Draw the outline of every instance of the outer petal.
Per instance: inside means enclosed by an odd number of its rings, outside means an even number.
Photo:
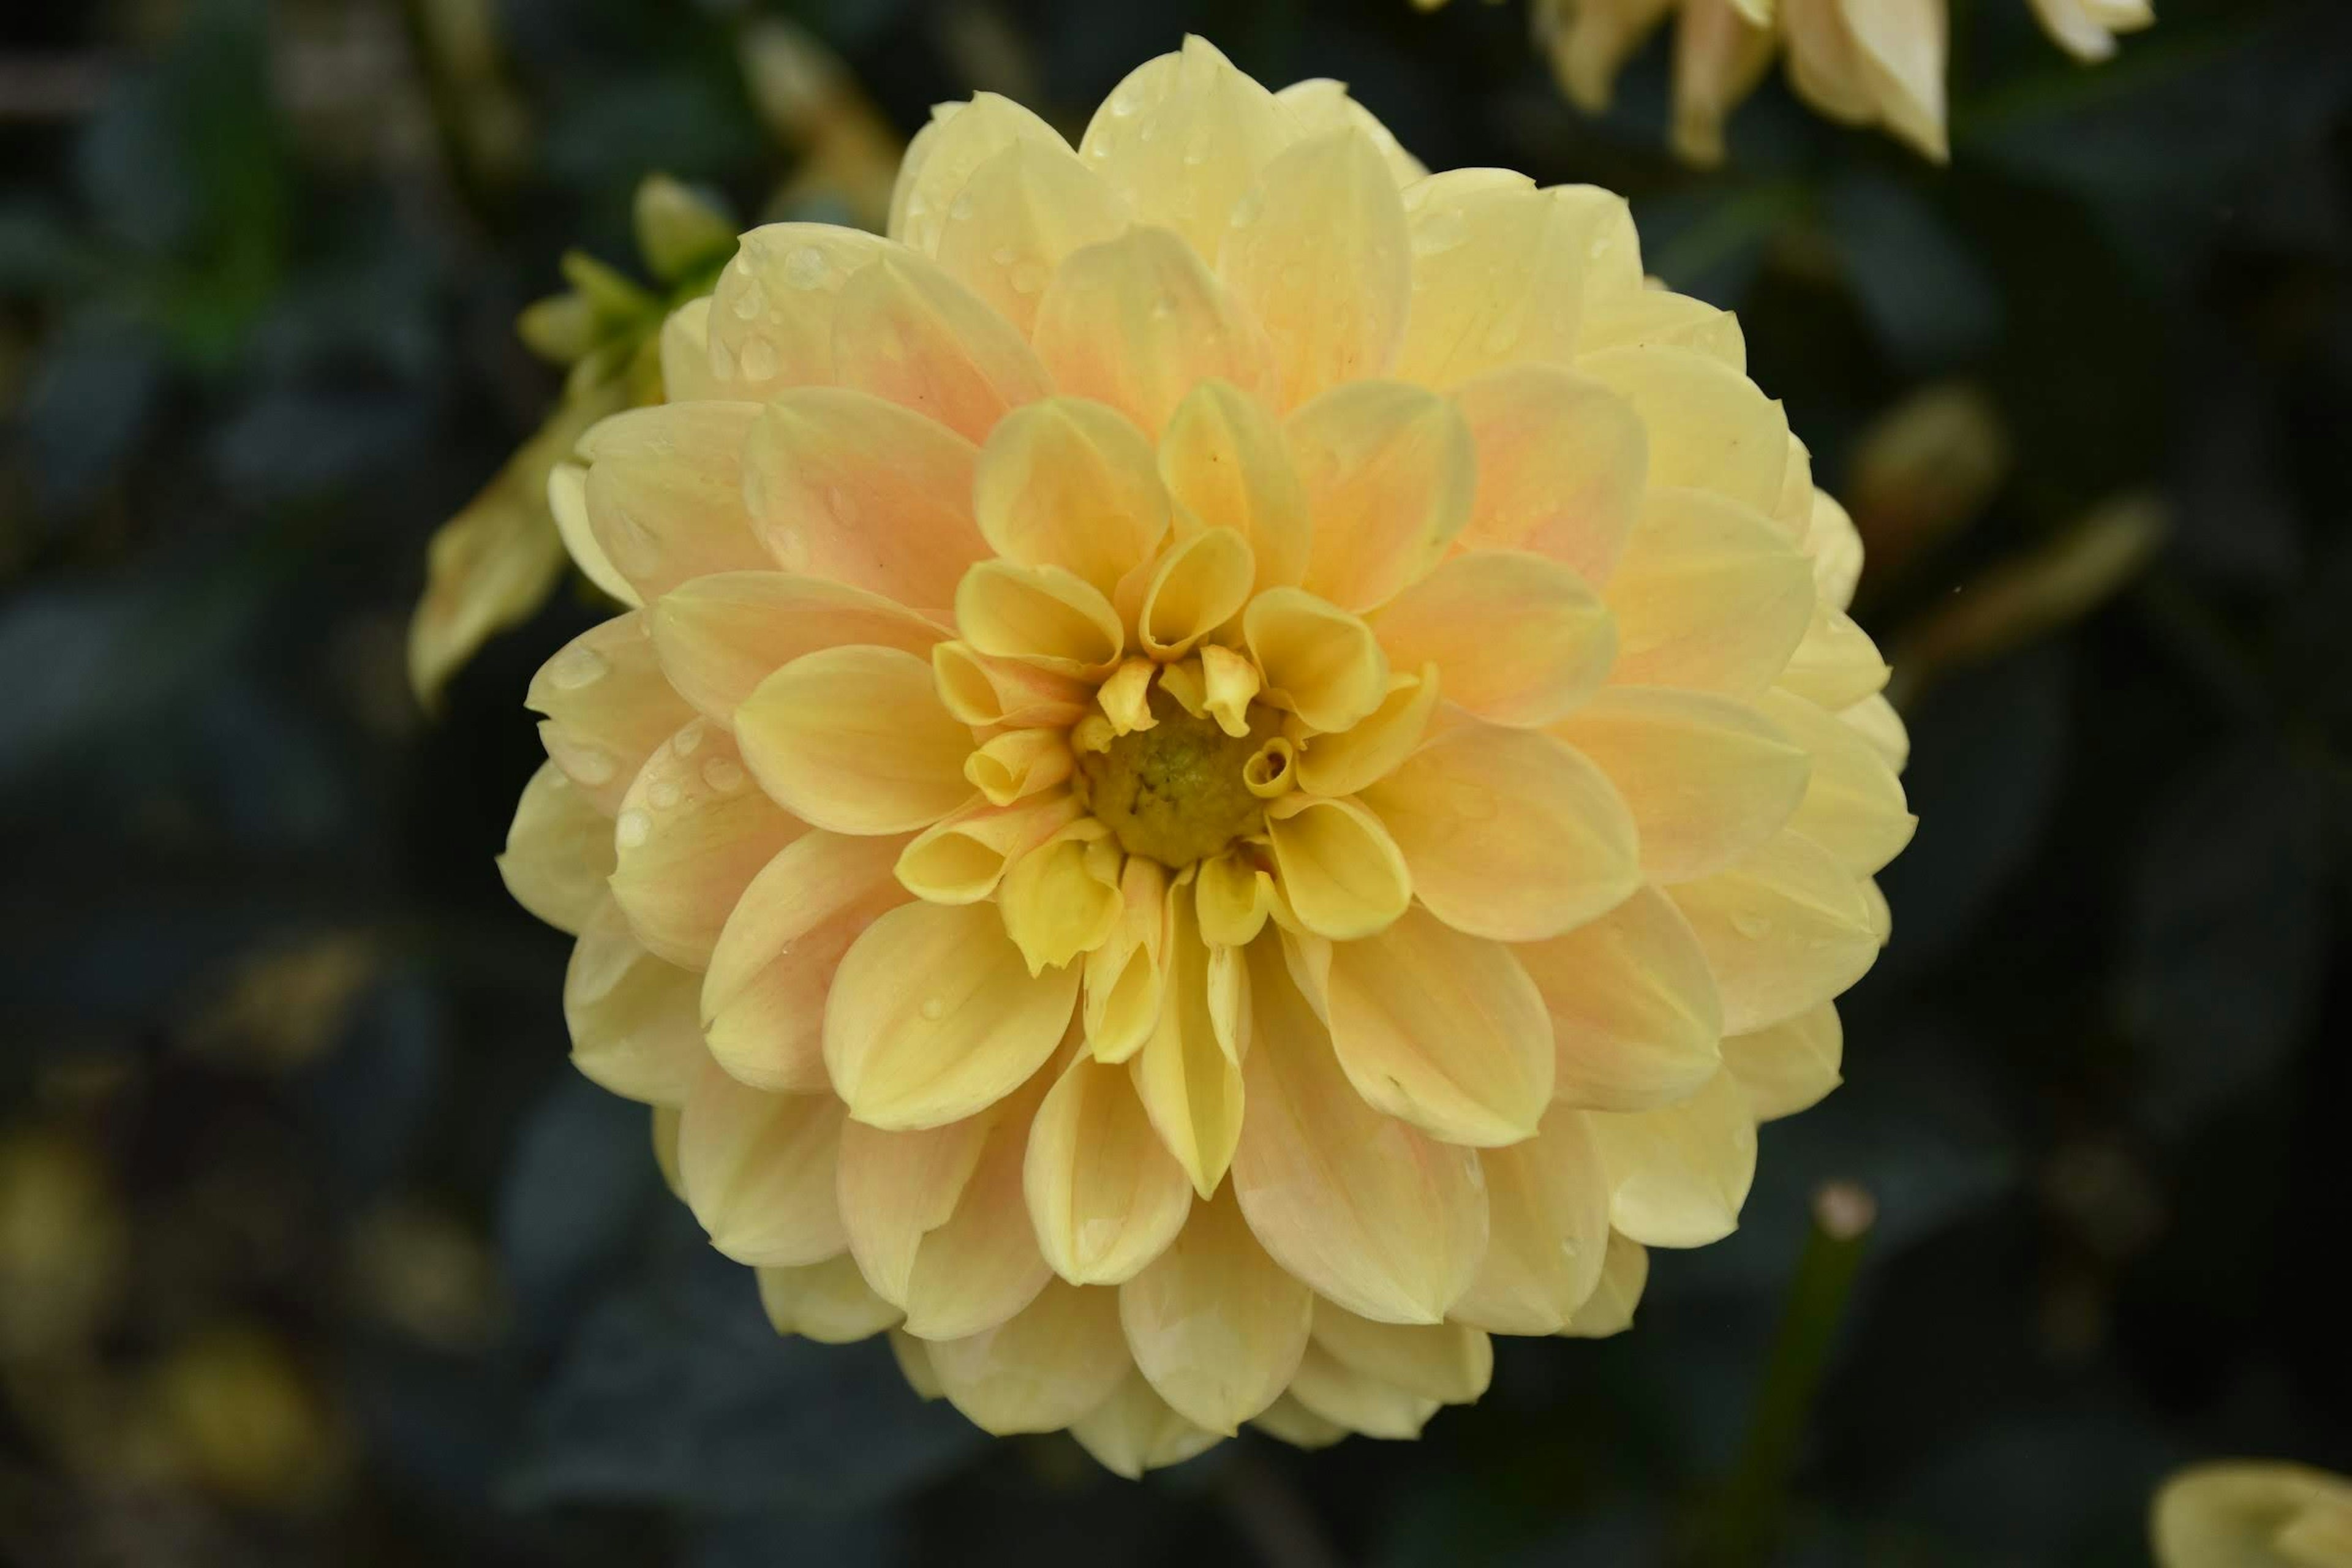
[[[1492,1377],[1492,1347],[1485,1332],[1455,1322],[1424,1325],[1404,1325],[1370,1321],[1327,1301],[1316,1303],[1312,1343],[1348,1368],[1424,1397],[1450,1404],[1472,1403],[1484,1394]]]
[[[1451,1315],[1458,1321],[1496,1333],[1559,1334],[1598,1287],[1610,1233],[1608,1181],[1583,1116],[1564,1106],[1554,1106],[1532,1140],[1481,1154],[1490,1211],[1490,1240],[1477,1277]]]
[[[1646,887],[1605,916],[1562,935],[1515,950],[1552,1017],[1557,1057],[1555,1098],[1567,1104],[1612,1110],[1641,1110],[1687,1097],[1713,1077],[1718,1065],[1721,1006],[1706,958],[1688,923],[1664,894]]]
[[[762,680],[736,713],[736,733],[745,761],[770,796],[813,825],[851,834],[888,834],[915,830],[938,820],[970,795],[961,767],[973,748],[970,729],[957,721],[939,701],[928,661],[899,649],[858,644],[804,655]]]
[[[719,1064],[738,1079],[759,1089],[801,1093],[830,1091],[822,1053],[824,1001],[844,953],[872,921],[909,897],[891,873],[904,839],[843,836],[810,829],[778,854],[744,888],[716,942],[701,986],[699,1005],[707,1045]]]
[[[1573,569],[1534,554],[1480,549],[1452,558],[1375,616],[1374,628],[1393,667],[1409,669],[1436,663],[1446,700],[1497,724],[1540,725],[1560,717],[1582,702],[1605,678],[1616,654],[1616,635],[1608,610]]]
[[[971,1115],[1015,1089],[1051,1057],[1073,1014],[1079,975],[1074,968],[1031,975],[993,909],[984,906],[918,903],[885,913],[857,938],[841,962],[824,1012],[824,1058],[834,1086],[858,1121],[887,1129],[933,1127]]]
[[[1097,110],[1080,144],[1080,155],[1130,202],[1143,221],[1172,227],[1202,256],[1214,256],[1234,205],[1291,137],[1289,121],[1272,96],[1202,38],[1187,36],[1180,51],[1153,58],[1129,74]]]
[[[1196,252],[1166,228],[1144,227],[1071,253],[1057,269],[1040,303],[1033,333],[1035,349],[1062,392],[1112,405],[1148,433],[1159,432],[1183,397],[1201,382],[1222,379],[1261,399],[1278,395],[1271,349],[1259,324],[1230,295]]]
[[[1114,238],[1131,222],[1126,201],[1056,141],[1054,144],[1024,140],[1005,147],[979,166],[952,206],[936,254],[941,267],[1024,333],[1034,328],[1045,284],[1064,258],[1077,249]]]
[[[1171,415],[1157,447],[1160,476],[1170,494],[1192,517],[1236,531],[1249,542],[1256,570],[1257,589],[1297,584],[1305,573],[1311,535],[1305,492],[1290,462],[1280,426],[1257,400],[1228,383],[1212,380],[1191,389]]]
[[[1612,389],[1633,407],[1647,430],[1650,487],[1704,489],[1770,516],[1777,508],[1790,447],[1786,416],[1747,378],[1705,353],[1676,347],[1612,348],[1584,356],[1576,368]]]
[[[1724,1062],[1746,1097],[1751,1112],[1759,1121],[1775,1120],[1812,1107],[1842,1082],[1843,1027],[1834,1005],[1826,1003],[1764,1030],[1726,1039],[1722,1045]]]
[[[974,505],[982,533],[998,554],[1026,565],[1062,567],[1087,582],[1108,597],[1115,594],[1119,581],[1157,550],[1169,527],[1169,500],[1158,478],[1152,444],[1116,409],[1080,398],[1062,397],[1037,402],[1009,416],[990,435],[976,475]]]
[[[1252,1049],[1244,1060],[1250,1108],[1233,1169],[1234,1193],[1257,1239],[1283,1268],[1320,1294],[1362,1315],[1384,1321],[1437,1322],[1467,1289],[1487,1242],[1486,1200],[1471,1152],[1437,1142],[1368,1106],[1340,1068],[1324,1026],[1287,974],[1276,942],[1265,937],[1248,950],[1255,1026]]]
[[[1609,1237],[1599,1286],[1565,1331],[1571,1337],[1606,1338],[1630,1328],[1648,1276],[1648,1257],[1644,1247],[1614,1231]]]
[[[1475,455],[1467,425],[1452,403],[1406,383],[1365,381],[1335,387],[1293,413],[1286,426],[1287,442],[1307,500],[1313,534],[1304,586],[1343,608],[1361,611],[1387,602],[1433,567],[1467,521],[1475,491]]]
[[[1295,405],[1338,384],[1387,374],[1404,332],[1412,284],[1404,212],[1390,167],[1370,135],[1350,127],[1299,142],[1267,163],[1255,185],[1235,206],[1218,255],[1218,272],[1268,331],[1286,401]]]
[[[1289,1445],[1310,1451],[1329,1447],[1350,1436],[1349,1429],[1311,1411],[1286,1392],[1252,1423],[1260,1430]]]
[[[1876,917],[1857,879],[1823,850],[1795,833],[1786,833],[1731,870],[1671,889],[1671,896],[1690,922],[1720,989],[1727,1034],[1748,1033],[1783,1021],[1843,992],[1874,963],[1880,943]]]
[[[1565,363],[1574,355],[1588,268],[1597,236],[1615,199],[1580,186],[1539,191],[1521,183],[1475,184],[1440,177],[1426,183],[1410,216],[1413,303],[1396,374],[1417,384],[1444,388],[1501,365],[1523,362]]]
[[[1350,1368],[1317,1344],[1309,1344],[1289,1394],[1314,1415],[1347,1429],[1369,1436],[1399,1440],[1414,1438],[1442,1404]]]
[[[913,255],[882,237],[831,224],[802,222],[761,226],[740,236],[737,255],[717,279],[708,319],[710,372],[731,396],[757,403],[793,386],[837,384],[834,329],[848,279],[893,252]]]
[[[625,797],[614,827],[617,861],[610,880],[614,897],[647,948],[673,963],[696,970],[707,967],[720,930],[743,889],[776,853],[805,829],[752,785],[731,736],[698,717],[653,752]]]
[[[1584,1112],[1610,1180],[1612,1225],[1622,1234],[1646,1246],[1696,1247],[1718,1240],[1735,1229],[1753,1177],[1756,1155],[1755,1122],[1731,1073],[1720,1072],[1695,1096],[1655,1110],[1629,1113]]]
[[[1265,1409],[1287,1386],[1307,1342],[1313,1296],[1307,1288],[1268,1257],[1252,1235],[1231,1192],[1223,1190],[1195,1209],[1175,1243],[1120,1290],[1120,1313],[1129,1344],[1143,1374],[1173,1409],[1208,1431],[1225,1434]]]
[[[614,1093],[656,1105],[682,1105],[707,1059],[695,1014],[696,976],[652,955],[637,940],[617,906],[607,900],[585,923],[566,971],[563,998],[564,1016],[572,1043],[572,1060],[583,1076]]]
[[[743,467],[746,439],[761,410],[749,402],[678,403],[629,410],[604,420],[583,437],[578,452],[588,464],[583,492],[591,531],[611,563],[640,595],[649,599],[696,575],[768,564],[744,504]]]
[[[813,386],[786,392],[764,405],[750,432],[744,453],[744,500],[752,526],[772,561],[787,569],[846,584],[919,609],[949,606],[963,570],[991,552],[972,516],[972,494],[978,450],[971,441],[923,415],[862,391]]]
[[[1550,731],[1602,769],[1630,809],[1638,830],[1642,868],[1651,879],[1663,883],[1687,881],[1733,866],[1787,825],[1806,794],[1810,765],[1806,748],[1755,708],[1732,699],[1663,687],[1612,686]]]
[[[845,1343],[865,1339],[893,1326],[903,1317],[899,1310],[875,1293],[866,1282],[852,1256],[845,1253],[815,1265],[791,1268],[763,1268],[758,1270],[758,1286],[762,1306],[778,1333],[797,1335],[825,1343]]]
[[[1607,581],[1637,516],[1648,467],[1648,433],[1631,405],[1597,381],[1554,366],[1518,363],[1465,381],[1454,394],[1476,447],[1477,478],[1471,516],[1461,541],[1475,548],[1528,551],[1562,563],[1594,585]]]
[[[1819,600],[1840,609],[1850,607],[1864,564],[1864,545],[1857,529],[1846,509],[1824,491],[1813,490],[1811,500],[1811,520],[1802,546],[1813,563]]]
[[[1159,1256],[1181,1230],[1192,1205],[1192,1189],[1182,1167],[1164,1148],[1124,1071],[1082,1054],[1075,1057],[1044,1102],[1031,1129],[1024,1163],[1024,1192],[1041,1250],[1056,1273],[1076,1285],[1110,1285],[1128,1280]]]
[[[1894,858],[1910,840],[1917,820],[1908,811],[1901,784],[1879,752],[1857,730],[1801,698],[1779,691],[1765,694],[1762,710],[1811,753],[1811,781],[1789,826],[1835,856],[1848,869],[1863,876],[1874,873]]]
[[[1161,1140],[1203,1199],[1215,1191],[1231,1163],[1244,1123],[1244,1080],[1238,1064],[1244,1044],[1229,1024],[1221,1037],[1217,1001],[1213,989],[1213,954],[1200,937],[1194,898],[1189,886],[1177,886],[1168,892],[1161,960],[1163,997],[1156,1025],[1130,1065],[1136,1092]]]
[[[1070,155],[1067,144],[1052,126],[1015,100],[995,93],[977,92],[952,114],[924,128],[920,159],[911,154],[905,160],[892,202],[891,237],[926,255],[937,256],[951,222],[950,208],[977,172],[1006,149],[1028,145]]]
[[[1451,1143],[1485,1147],[1505,1144],[1531,1136],[1551,1097],[1554,1069],[1551,1028],[1540,995],[1506,946],[1461,934],[1417,908],[1374,937],[1334,944],[1330,957],[1325,1009],[1338,1060],[1357,1090],[1373,1109],[1404,1120]]]
[[[711,372],[709,352],[709,297],[702,296],[682,304],[664,320],[657,344],[666,402],[688,402],[726,397],[729,390]]]
[[[1588,353],[1616,347],[1678,347],[1698,351],[1744,374],[1747,364],[1745,337],[1735,314],[1664,288],[1645,288],[1633,291],[1619,308],[1587,321],[1579,347]]]
[[[584,576],[600,590],[625,606],[641,607],[644,599],[614,565],[594,535],[586,498],[586,464],[568,458],[548,469],[545,505],[554,521],[564,550]],[[543,428],[533,443],[548,438]]]
[[[1783,688],[1828,710],[1843,710],[1866,700],[1885,687],[1891,672],[1871,639],[1848,616],[1818,603],[1804,637],[1792,653],[1778,681]]]
[[[929,1347],[931,1366],[948,1400],[977,1426],[997,1435],[1058,1430],[1070,1425],[1109,1398],[1133,1368],[1120,1335],[1115,1293],[1106,1289],[1076,1287],[1052,1279],[1025,1308],[1003,1322],[964,1338],[935,1341]]]
[[[1070,1426],[1071,1436],[1105,1468],[1128,1479],[1139,1479],[1147,1470],[1181,1462],[1205,1450],[1218,1440],[1218,1435],[1195,1425],[1171,1408],[1139,1373],[1135,1373],[1106,1401]]]
[[[589,629],[548,660],[533,678],[526,699],[527,706],[548,716],[539,731],[551,760],[606,815],[614,814],[646,757],[691,718],[692,711],[664,679],[641,612],[630,612]]]
[[[1277,89],[1274,97],[1288,112],[1300,135],[1312,136],[1350,125],[1369,136],[1380,152],[1395,184],[1402,188],[1427,176],[1426,167],[1400,145],[1396,138],[1368,109],[1349,97],[1345,84],[1330,79],[1307,79]]]
[[[842,1104],[830,1094],[772,1095],[744,1086],[712,1064],[706,1065],[687,1101],[678,1131],[678,1163],[688,1205],[719,1251],[739,1261],[761,1266],[806,1266],[835,1256],[848,1245],[835,1196],[835,1168],[845,1118]]]
[[[1433,737],[1397,771],[1362,797],[1387,826],[1412,869],[1413,891],[1432,913],[1460,931],[1501,941],[1534,941],[1569,930],[1624,900],[1642,881],[1633,819],[1604,774],[1565,743],[1543,733],[1466,723]]]
[[[1613,678],[1624,682],[1685,687],[1753,696],[1780,675],[1811,624],[1814,592],[1810,565],[1761,513],[1697,490],[1653,490],[1644,501],[1643,517],[1604,595],[1618,628],[1620,653]]]
[[[888,251],[845,283],[838,297],[834,329],[835,371],[841,384],[871,393],[926,416],[971,440],[980,440],[1007,411],[1045,395],[1051,388],[1045,370],[1019,331],[959,283],[910,252]]]
[[[693,580],[663,595],[644,614],[664,673],[674,689],[709,719],[731,728],[735,712],[766,677],[811,651],[852,645],[887,647],[925,658],[950,634],[940,624],[875,593],[821,577],[766,571],[719,574]]]
[[[576,936],[604,899],[604,882],[615,864],[612,822],[552,762],[543,763],[526,784],[497,867],[510,895],[538,919]]]

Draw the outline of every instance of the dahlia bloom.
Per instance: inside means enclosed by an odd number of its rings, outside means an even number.
[[[667,404],[607,419],[552,479],[552,503],[582,568],[632,606],[550,659],[530,690],[550,760],[526,788],[500,868],[520,902],[579,938],[564,994],[577,1065],[601,1085],[654,1104],[656,1149],[717,1248],[752,1267],[778,1328],[827,1341],[891,1331],[908,1378],[995,1433],[1065,1429],[1122,1474],[1189,1457],[1249,1421],[1298,1444],[1406,1435],[1487,1384],[1491,1333],[1608,1335],[1629,1323],[1654,1247],[1696,1247],[1731,1231],[1752,1177],[1757,1122],[1808,1106],[1838,1081],[1837,996],[1874,961],[1888,922],[1871,877],[1909,837],[1885,664],[1846,614],[1861,546],[1774,404],[1748,382],[1731,316],[1645,284],[1623,202],[1491,169],[1428,174],[1333,81],[1268,91],[1192,38],[1124,80],[1074,149],[1027,110],[989,94],[941,110],[908,149],[886,238],[814,224],[753,229],[709,298],[679,310],[662,336]]]
[[[2158,1493],[2152,1517],[2153,1542],[2158,1568],[2352,1568],[2352,1479],[2292,1463],[2241,1460],[2196,1465],[2171,1477]]]
[[[1533,26],[1564,92],[1589,113],[1606,109],[1617,72],[1670,12],[1678,12],[1673,66],[1675,99],[1672,137],[1677,153],[1693,163],[1715,163],[1723,158],[1723,121],[1757,85],[1777,50],[1785,48],[1790,86],[1822,114],[1848,124],[1879,126],[1940,163],[1947,155],[1944,77],[1948,41],[1948,0],[1531,0]],[[2031,0],[2037,16],[2053,39],[2083,62],[2098,62],[2114,55],[2116,36],[2153,23],[2151,0]],[[1422,0],[1424,8],[1434,8],[1445,0]]]

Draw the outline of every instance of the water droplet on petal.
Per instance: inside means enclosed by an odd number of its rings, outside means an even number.
[[[704,779],[710,788],[722,795],[732,794],[742,787],[746,777],[743,768],[731,759],[715,755],[705,763],[702,771]]]
[[[744,344],[740,355],[740,364],[743,379],[755,382],[765,381],[774,376],[779,369],[779,360],[776,349],[764,338],[754,337]]]
[[[698,748],[705,737],[707,726],[698,719],[680,730],[673,738],[671,744],[673,752],[679,756],[688,755]]]
[[[747,285],[735,298],[732,308],[737,316],[747,321],[756,319],[767,307],[766,295],[758,283],[753,282]]]
[[[824,253],[813,246],[803,246],[793,250],[786,259],[783,269],[786,281],[794,289],[810,289],[819,288],[825,282],[831,268]]]
[[[560,690],[578,690],[593,684],[608,673],[610,667],[606,658],[593,648],[583,646],[574,645],[559,653],[547,668],[548,679]]]
[[[945,1016],[948,1007],[943,998],[933,996],[924,1000],[919,1008],[920,1016],[928,1021],[938,1021]]]
[[[656,810],[667,810],[678,805],[682,797],[682,791],[677,784],[668,779],[661,779],[648,785],[646,799]]]
[[[642,810],[631,809],[622,813],[616,822],[616,842],[622,848],[633,848],[642,846],[649,837],[651,826],[650,817]]]

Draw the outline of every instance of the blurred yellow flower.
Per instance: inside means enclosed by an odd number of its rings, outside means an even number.
[[[2152,1531],[2158,1568],[2352,1568],[2352,1479],[2284,1461],[2236,1460],[2200,1464],[2175,1474],[2158,1491],[2153,1507]]]
[[[1723,158],[1723,121],[1759,81],[1776,51],[1785,49],[1790,86],[1819,112],[1848,124],[1879,126],[1940,163],[1947,155],[1944,80],[1948,33],[1948,0],[1530,0],[1533,29],[1565,94],[1589,113],[1606,109],[1618,71],[1670,12],[1677,14],[1673,64],[1675,100],[1672,137],[1676,152],[1689,162],[1711,165]],[[2115,35],[2147,26],[2154,21],[2151,0],[2032,0],[2035,12],[2053,39],[2084,61],[2104,60],[2115,51]],[[1423,9],[1437,9],[1445,0],[1416,0]]]
[[[1804,1109],[1839,1081],[1838,995],[1872,964],[1889,929],[1872,876],[1910,837],[1885,664],[1848,616],[1860,541],[1745,363],[1731,316],[1646,283],[1623,201],[1488,169],[1430,175],[1335,81],[1267,91],[1197,38],[1125,79],[1073,148],[1029,110],[991,94],[936,110],[898,176],[887,238],[807,223],[753,229],[709,300],[685,305],[660,335],[666,403],[600,423],[551,479],[554,512],[583,571],[632,607],[551,658],[530,690],[550,760],[525,790],[500,868],[522,904],[578,937],[564,1000],[581,1070],[653,1106],[664,1168],[720,1251],[754,1267],[778,1328],[827,1341],[891,1331],[908,1378],[995,1433],[1065,1429],[1121,1474],[1174,1462],[1251,1421],[1297,1444],[1408,1435],[1486,1385],[1490,1333],[1607,1335],[1629,1324],[1654,1247],[1696,1247],[1736,1226],[1763,1120]]]

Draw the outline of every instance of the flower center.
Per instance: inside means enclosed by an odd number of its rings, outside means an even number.
[[[1192,715],[1165,691],[1154,688],[1149,700],[1155,724],[1115,738],[1101,752],[1080,752],[1076,769],[1080,799],[1127,851],[1176,869],[1213,856],[1239,837],[1262,828],[1264,802],[1250,789],[1244,768],[1276,729],[1278,715],[1261,706],[1252,706],[1249,734],[1231,737],[1212,717]]]

